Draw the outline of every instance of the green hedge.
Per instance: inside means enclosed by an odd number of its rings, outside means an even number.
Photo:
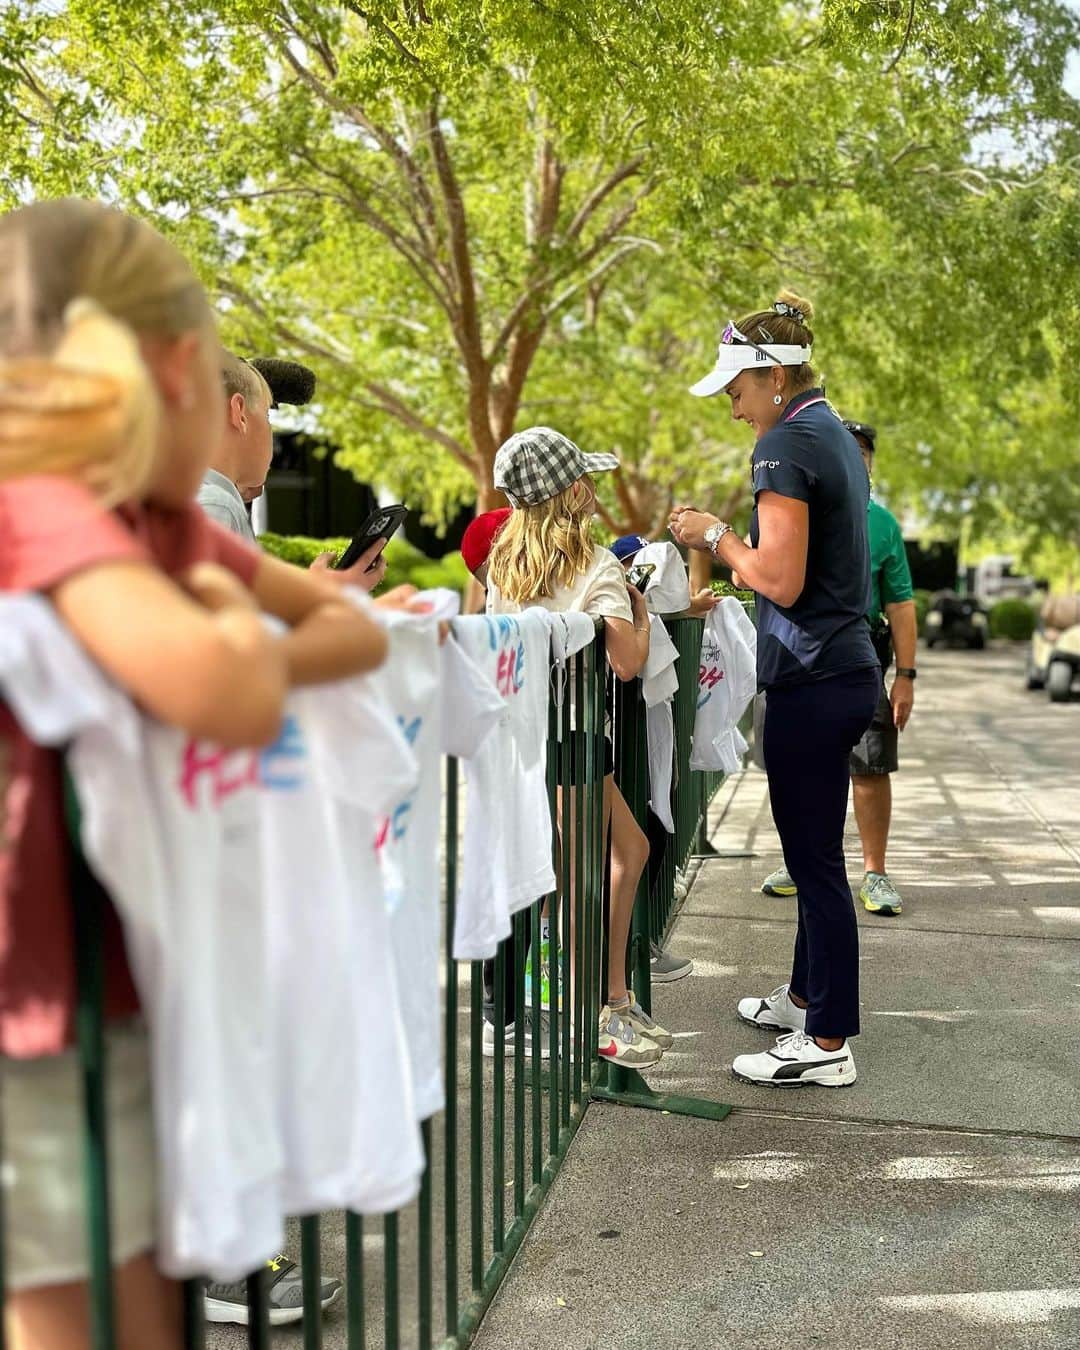
[[[387,573],[381,589],[388,589],[401,584],[411,584],[422,590],[441,588],[463,591],[469,575],[459,552],[452,553],[440,560],[431,560],[404,539],[394,537],[386,547]],[[329,539],[321,540],[300,536],[282,536],[267,532],[259,537],[259,543],[267,552],[285,561],[307,568],[321,552],[331,551],[340,556],[349,543],[348,539]]]
[[[710,588],[714,594],[722,597],[733,596],[745,604],[755,601],[755,596],[753,590],[736,588],[729,582],[721,580],[712,581]]]
[[[1027,601],[1016,598],[1008,598],[997,602],[990,608],[989,621],[991,636],[1018,641],[1029,641],[1036,626],[1036,612]]]

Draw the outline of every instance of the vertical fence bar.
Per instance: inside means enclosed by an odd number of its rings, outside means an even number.
[[[268,1286],[269,1267],[265,1266],[249,1276],[246,1282],[246,1288],[248,1307],[248,1350],[271,1350],[271,1337],[269,1317]]]
[[[422,1122],[421,1128],[425,1162],[418,1202],[417,1260],[418,1300],[418,1345],[421,1350],[428,1350],[433,1340],[433,1274],[432,1161],[432,1123],[430,1118]]]
[[[593,827],[594,837],[593,882],[593,962],[591,985],[593,1003],[589,1019],[589,1061],[591,1074],[598,1058],[599,1026],[600,1007],[606,1000],[603,982],[606,978],[604,959],[603,916],[604,896],[604,875],[606,864],[606,840],[604,824],[604,782],[606,778],[606,715],[608,686],[605,630],[602,625],[592,647],[593,730],[594,766],[598,764],[601,790],[595,794]]]
[[[458,1038],[458,969],[453,957],[453,938],[455,921],[458,849],[458,763],[451,757],[446,761],[445,780],[446,955],[446,986],[444,1067],[446,1104],[444,1116],[445,1325],[447,1338],[456,1335],[459,1297],[458,1286],[457,1094],[458,1086],[457,1046]]]
[[[577,827],[577,802],[582,789],[573,787],[575,778],[582,777],[580,765],[576,765],[574,738],[577,734],[572,716],[573,694],[564,687],[561,717],[562,748],[561,752],[562,816],[558,898],[553,908],[559,910],[560,944],[551,947],[552,955],[550,979],[560,1032],[560,1057],[558,1065],[560,1084],[560,1121],[565,1128],[570,1119],[571,1010],[570,1005],[571,971],[570,961],[573,937],[572,909],[574,838]]]
[[[365,1288],[363,1242],[363,1218],[358,1214],[349,1211],[346,1215],[346,1288],[347,1344],[348,1350],[365,1350]]]
[[[499,943],[494,964],[494,1014],[495,1018],[491,1174],[491,1187],[493,1249],[497,1254],[503,1250],[505,1239],[505,1036],[506,1011],[505,982],[506,942]]]
[[[513,980],[515,1029],[514,1048],[514,1211],[515,1219],[523,1215],[525,1198],[525,1043],[524,974],[526,947],[526,932],[529,916],[526,911],[513,917]]]
[[[317,1216],[308,1216],[300,1220],[303,1306],[303,1350],[321,1350],[322,1344],[321,1275],[320,1221]]]
[[[484,1230],[483,1209],[484,1182],[483,1177],[483,1141],[484,1137],[483,1100],[484,1081],[479,1058],[482,1034],[482,1005],[483,979],[482,962],[474,961],[471,965],[470,998],[470,1109],[469,1118],[470,1142],[471,1286],[478,1294],[483,1284],[483,1234]]]
[[[547,1005],[549,1041],[548,1099],[549,1123],[548,1151],[550,1156],[557,1156],[559,1144],[559,1027],[554,989],[556,982],[551,980],[549,972],[549,992]],[[561,821],[561,804],[566,773],[566,745],[559,737],[560,722],[555,704],[551,702],[549,713],[549,760],[548,764],[549,802],[553,821]],[[558,886],[547,899],[549,939],[549,952],[557,951],[559,935]],[[556,829],[553,833],[553,870],[558,881],[561,860],[559,833]],[[540,962],[539,947],[534,955],[534,966]],[[556,755],[551,754],[552,745],[557,746]]]
[[[385,1295],[384,1318],[384,1338],[385,1350],[400,1350],[400,1273],[399,1250],[399,1214],[395,1212],[384,1215],[384,1281]]]
[[[543,1104],[542,1081],[541,984],[540,964],[535,954],[540,952],[542,902],[538,900],[531,908],[531,950],[534,954],[530,972],[530,1004],[529,1013],[531,1037],[532,1146],[532,1183],[539,1186],[543,1173]]]
[[[574,878],[573,913],[572,985],[568,981],[567,989],[573,988],[572,1012],[573,1016],[572,1039],[573,1049],[572,1082],[573,1102],[580,1105],[582,1094],[583,1033],[584,1029],[583,1003],[588,984],[588,977],[584,965],[585,918],[589,892],[587,876],[585,870],[585,842],[588,831],[589,798],[595,790],[592,758],[585,703],[584,656],[579,654],[573,658],[572,672],[575,742],[577,748],[577,787],[575,791],[573,841],[574,848],[573,871]]]
[[[90,1265],[90,1326],[92,1350],[114,1350],[115,1328],[112,1281],[106,1093],[107,1062],[103,1022],[104,990],[104,958],[101,938],[104,919],[105,894],[86,863],[77,844],[80,830],[78,804],[69,780],[66,785],[69,829],[76,971],[76,1034],[83,1092],[84,1146],[84,1180]]]
[[[192,1279],[184,1282],[182,1292],[184,1328],[183,1333],[185,1350],[205,1350],[206,1341],[205,1322],[205,1295],[203,1281]]]

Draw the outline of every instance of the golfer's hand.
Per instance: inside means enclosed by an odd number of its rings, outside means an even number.
[[[669,522],[669,530],[678,543],[698,550],[709,551],[704,536],[707,529],[717,523],[717,517],[701,512],[690,506],[682,506],[675,509],[671,514]]]

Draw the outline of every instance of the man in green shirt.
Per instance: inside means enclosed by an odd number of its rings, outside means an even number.
[[[896,654],[896,673],[890,691],[883,679],[882,694],[872,724],[850,756],[854,806],[864,857],[864,878],[859,897],[868,911],[883,915],[900,915],[903,901],[887,873],[885,859],[891,820],[892,796],[890,775],[898,770],[898,733],[904,730],[912,712],[916,671],[917,620],[911,577],[899,523],[888,510],[871,497],[868,524],[871,558],[872,604],[868,617],[885,676]],[[864,423],[844,422],[858,443],[872,479],[876,432]],[[785,867],[767,877],[761,889],[769,895],[794,896],[797,891]]]

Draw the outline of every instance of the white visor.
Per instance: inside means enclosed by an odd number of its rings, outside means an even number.
[[[712,371],[689,390],[693,396],[706,397],[722,392],[741,371],[748,369],[761,369],[773,364],[781,366],[798,366],[810,362],[812,349],[808,346],[763,343],[756,346],[744,343],[726,342],[719,346],[717,364]]]

